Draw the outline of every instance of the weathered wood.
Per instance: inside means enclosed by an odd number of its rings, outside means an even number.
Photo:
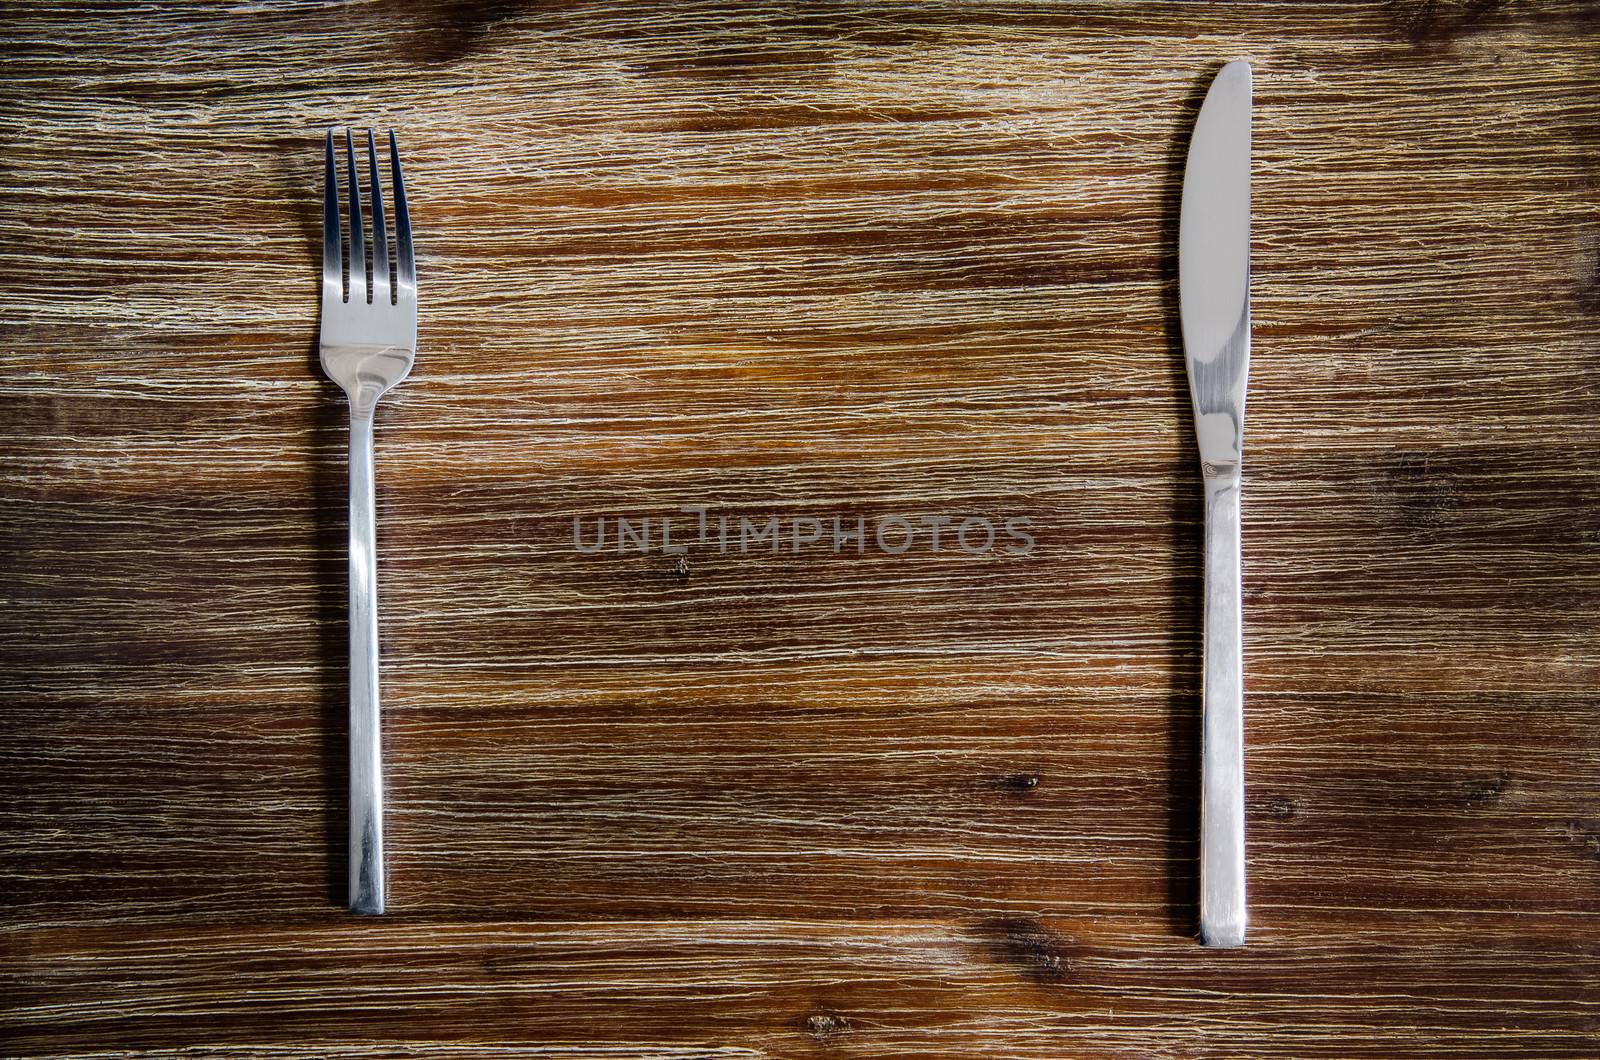
[[[0,105],[0,636],[4,1049],[6,1056],[493,1057],[1594,1056],[1600,1049],[1600,535],[1600,9],[1591,3],[1069,4],[926,3],[7,6]],[[1241,54],[1256,63],[1255,310],[1245,527],[1252,943],[1218,954],[1194,945],[1199,500],[1175,314],[1176,204],[1188,125],[1210,73]],[[343,407],[315,367],[321,130],[348,122],[398,126],[412,184],[423,310],[418,370],[379,412],[378,480],[393,916],[374,923],[343,915]],[[694,503],[737,517],[1027,516],[1038,544],[1030,554],[795,552],[579,553],[573,518],[662,516]]]

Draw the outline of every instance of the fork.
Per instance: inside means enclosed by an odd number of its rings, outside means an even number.
[[[392,278],[375,141],[369,128],[367,150],[372,238],[371,270],[366,259],[359,179],[352,133],[346,128],[344,144],[348,168],[348,242],[343,238],[334,139],[331,128],[326,141],[320,360],[324,373],[344,390],[350,405],[349,501],[349,910],[361,914],[382,914],[385,908],[382,759],[380,733],[373,434],[375,406],[384,393],[407,377],[414,360],[417,331],[417,304],[413,248],[406,194],[395,135],[388,133],[397,267]]]

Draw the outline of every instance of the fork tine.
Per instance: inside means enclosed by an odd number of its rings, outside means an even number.
[[[346,139],[349,188],[350,252],[349,265],[350,287],[350,301],[370,302],[368,288],[359,185],[351,133],[347,127]]]
[[[327,133],[325,155],[325,172],[323,266],[323,297],[344,301],[344,287],[337,171],[336,167],[333,142],[333,131],[330,127]]]
[[[372,283],[372,300],[374,304],[389,305],[391,301],[390,275],[385,218],[373,132],[368,128],[369,193],[371,198],[373,262]]]
[[[407,199],[395,132],[391,129],[389,133],[389,142],[391,162],[397,262],[397,298],[414,298],[416,286],[413,246]]]

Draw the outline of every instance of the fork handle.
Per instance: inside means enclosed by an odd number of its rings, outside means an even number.
[[[385,907],[385,881],[383,839],[383,787],[380,730],[373,438],[373,412],[353,404],[350,429],[349,478],[349,835],[348,892],[349,910],[359,914],[382,914]]]
[[[1206,475],[1204,652],[1203,657],[1200,938],[1204,946],[1235,947],[1244,944],[1247,913],[1245,880],[1240,495],[1240,476],[1236,466],[1226,473]]]

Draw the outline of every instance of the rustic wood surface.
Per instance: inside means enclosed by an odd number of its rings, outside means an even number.
[[[160,1057],[560,1057],[1596,1056],[1600,1045],[1600,9],[1595,4],[675,3],[5,5],[0,131],[0,645],[4,1056]],[[1187,131],[1209,75],[1240,55],[1256,63],[1255,310],[1245,512],[1251,945],[1234,953],[1199,949],[1195,931],[1199,490],[1176,325],[1175,214]],[[343,914],[344,406],[315,367],[321,135],[340,124],[398,126],[412,186],[423,310],[418,370],[379,411],[378,482],[393,915],[376,922]],[[1038,540],[1031,554],[933,552],[578,553],[572,519],[663,514],[696,502],[731,516],[1026,515]]]

